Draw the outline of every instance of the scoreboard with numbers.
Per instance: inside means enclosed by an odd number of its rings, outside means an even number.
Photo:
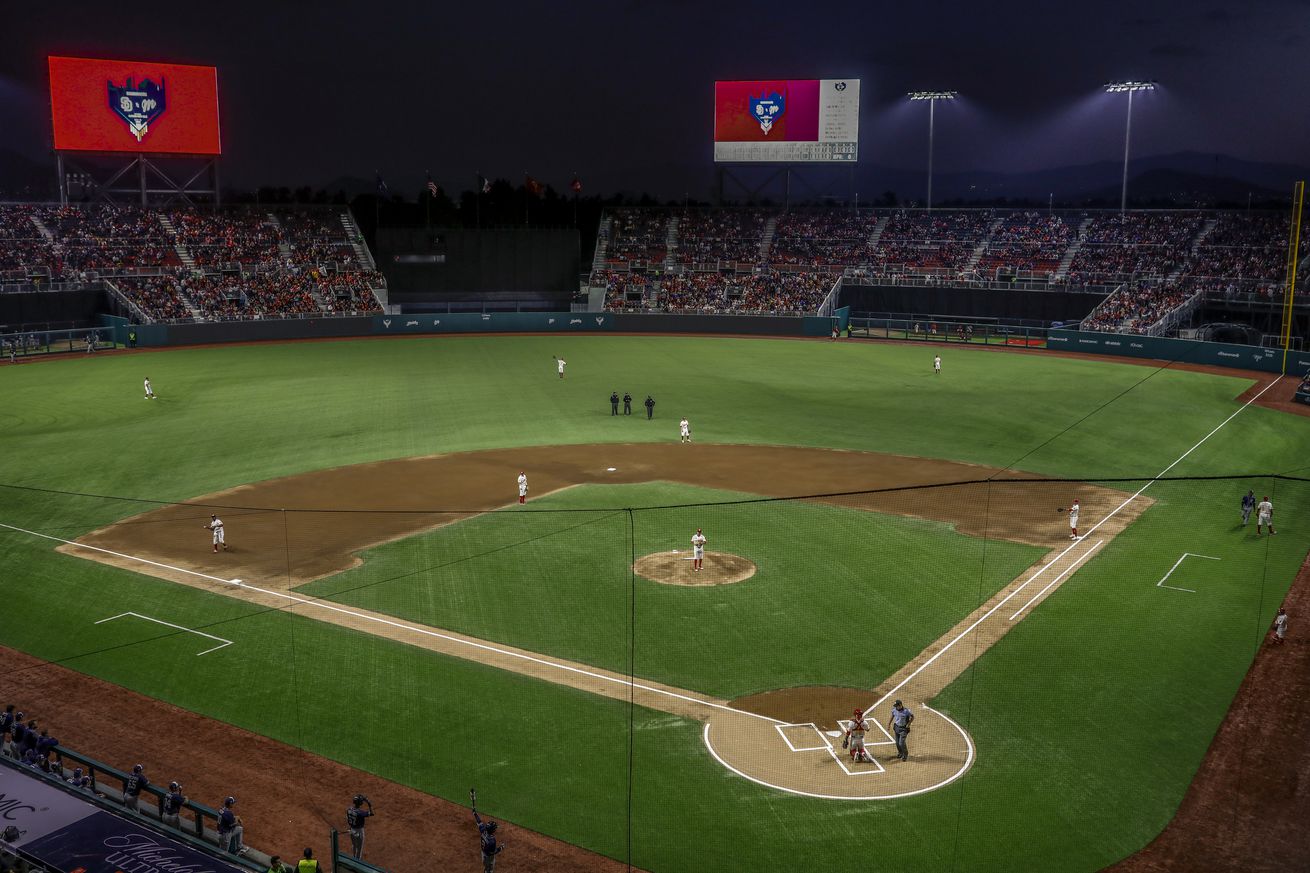
[[[858,159],[860,79],[820,79],[816,80],[779,80],[723,81],[715,83],[714,160],[726,163],[800,163],[853,162]]]

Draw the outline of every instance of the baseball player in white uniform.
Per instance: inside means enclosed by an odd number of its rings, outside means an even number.
[[[148,377],[145,377],[144,382],[145,399],[155,399],[155,395],[153,391],[151,383]]]
[[[684,418],[679,421],[679,426],[681,442],[686,443],[691,442],[690,429],[689,421],[685,418]]]
[[[1080,508],[1079,501],[1075,498],[1069,510],[1069,524],[1071,532],[1070,539],[1078,539],[1078,524]]]
[[[853,714],[853,718],[846,732],[844,747],[848,745],[852,762],[871,762],[872,760],[865,747],[865,735],[869,728],[867,721],[862,710],[856,709]]]
[[[520,472],[517,478],[519,504],[525,504],[528,488],[527,478],[525,472]]]
[[[203,526],[212,532],[213,551],[217,553],[221,545],[225,552],[228,548],[225,541],[224,524],[216,515],[211,515],[211,521]]]
[[[691,539],[693,554],[693,571],[700,571],[703,566],[704,547],[706,542],[706,538],[703,534],[702,530],[698,528],[696,532]]]
[[[941,370],[941,360],[940,355],[934,355],[933,364],[934,374],[940,374]]]
[[[1273,642],[1280,644],[1284,643],[1287,626],[1287,616],[1284,608],[1280,608],[1276,616],[1273,626],[1274,638]]]
[[[558,377],[561,379],[565,379],[565,371],[566,361],[562,358],[556,358],[557,364]]]
[[[1273,509],[1272,504],[1266,495],[1256,507],[1257,515],[1257,535],[1260,536],[1262,526],[1268,526],[1270,535],[1274,535],[1276,532],[1272,524],[1272,517]]]

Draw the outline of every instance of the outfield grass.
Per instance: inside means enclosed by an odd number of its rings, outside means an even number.
[[[471,337],[187,350],[48,362],[0,369],[3,482],[68,491],[177,500],[259,479],[390,457],[501,446],[674,439],[677,415],[688,415],[700,441],[826,446],[958,459],[1070,477],[1155,476],[1230,415],[1248,379],[1022,354],[945,349],[943,376],[931,376],[932,347],[708,339]],[[1297,523],[1310,512],[1310,491],[1295,482],[1257,483],[1278,505],[1280,536],[1262,541],[1232,527],[1244,482],[1154,484],[1155,505],[988,652],[935,702],[972,733],[980,753],[973,771],[947,789],[894,802],[843,804],[782,795],[733,776],[707,756],[696,723],[639,709],[635,717],[633,863],[656,871],[776,869],[800,858],[809,869],[1092,870],[1145,844],[1171,816],[1309,542]],[[497,814],[619,858],[626,852],[627,710],[622,704],[51,552],[53,543],[0,531],[1,643],[459,801],[472,781],[494,787]],[[761,576],[740,585],[695,592],[640,584],[637,673],[726,695],[797,683],[870,684],[1032,557],[1027,549],[970,540],[921,522],[800,504],[778,514],[739,508],[713,521],[760,556]],[[351,574],[315,584],[345,600],[607,666],[623,665],[625,587],[627,556],[591,546],[575,556],[584,528],[566,531],[544,514],[529,573],[484,548],[501,521],[488,516],[373,551],[356,578],[369,582],[462,556],[468,560],[401,581],[346,592]],[[1252,406],[1177,465],[1171,476],[1301,469],[1310,422]],[[0,488],[0,521],[66,538],[149,507],[141,504]],[[558,494],[559,506],[595,505],[594,529],[623,541],[626,518],[609,507],[667,501],[663,485]],[[375,714],[390,734],[362,744],[343,719],[296,720],[287,689],[330,710],[349,702]],[[91,623],[129,609],[235,640],[232,647],[195,659],[198,640],[143,623]],[[637,529],[637,546],[651,552],[685,536],[688,515],[659,510]],[[792,543],[797,525],[844,548],[824,573],[805,567]],[[657,421],[610,418],[606,398],[612,389],[657,397]],[[1195,594],[1160,590],[1155,583],[1183,551],[1222,558],[1183,564]],[[872,602],[844,623],[823,617],[851,586],[867,586]],[[498,727],[527,713],[534,742],[522,750],[504,746]],[[958,593],[944,579],[968,569],[973,589]],[[137,392],[148,374],[162,399],[147,404]],[[569,360],[568,380],[555,380],[550,354]],[[869,545],[848,535],[854,524],[878,531]],[[3,696],[22,698],[21,677],[6,677]],[[863,644],[859,661],[840,654],[853,638]],[[504,576],[489,592],[484,575]]]

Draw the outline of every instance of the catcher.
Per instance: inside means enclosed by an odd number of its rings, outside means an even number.
[[[842,747],[845,750],[849,748],[851,758],[853,762],[872,762],[872,758],[865,749],[865,735],[869,728],[868,723],[864,718],[864,712],[860,709],[854,709],[853,718],[843,738]]]

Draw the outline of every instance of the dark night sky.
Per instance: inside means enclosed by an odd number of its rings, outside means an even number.
[[[8,0],[0,37],[0,146],[39,156],[49,142],[44,57],[51,53],[216,64],[219,68],[226,180],[238,185],[324,183],[343,175],[369,178],[378,166],[395,188],[417,189],[426,167],[448,188],[470,187],[474,170],[519,181],[525,169],[562,189],[577,170],[590,192],[645,189],[664,195],[707,194],[711,175],[712,83],[717,78],[857,76],[862,79],[861,162],[897,167],[921,167],[926,143],[926,110],[903,99],[910,88],[957,88],[966,98],[939,111],[937,166],[943,172],[978,168],[1011,172],[1121,157],[1124,98],[1100,93],[1099,84],[1115,78],[1155,78],[1163,88],[1141,99],[1133,115],[1135,156],[1188,150],[1310,165],[1310,2],[1299,0],[1104,2],[852,3],[754,2],[576,2],[572,3],[314,2],[19,2]]]

